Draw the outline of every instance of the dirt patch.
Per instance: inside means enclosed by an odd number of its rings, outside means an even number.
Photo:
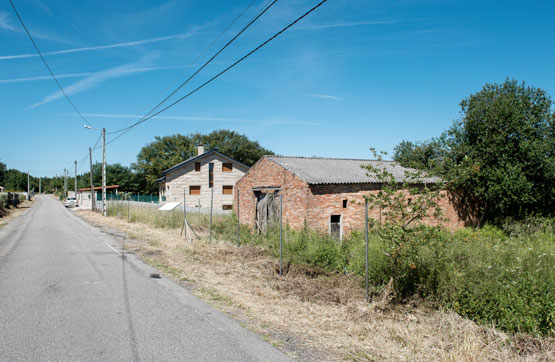
[[[555,359],[555,339],[540,339],[540,343],[508,335],[491,328],[480,326],[453,313],[439,311],[421,306],[417,302],[391,308],[365,302],[362,278],[328,272],[322,269],[295,265],[284,266],[284,276],[276,272],[277,260],[267,255],[262,248],[251,246],[236,247],[231,243],[214,241],[211,245],[205,238],[190,243],[178,234],[180,230],[162,230],[138,223],[132,224],[113,218],[108,218],[86,211],[77,214],[91,222],[122,231],[134,239],[126,239],[126,249],[134,251],[146,261],[160,270],[162,274],[180,283],[202,298],[228,314],[272,344],[299,360],[308,361],[372,360],[407,361],[445,360],[450,361],[518,361],[524,358],[528,361],[546,361]]]
[[[24,200],[17,205],[17,207],[12,207],[4,209],[4,213],[0,219],[0,228],[8,224],[12,220],[16,218],[22,214],[34,205],[35,200],[27,201],[29,200]]]

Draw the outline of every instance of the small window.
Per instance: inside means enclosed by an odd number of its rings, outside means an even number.
[[[195,162],[195,172],[200,172],[201,168],[201,166],[200,162]]]
[[[214,163],[209,163],[209,188],[212,188],[214,183]]]
[[[201,186],[190,186],[190,190],[189,194],[192,195],[200,195],[200,192]]]
[[[222,166],[222,172],[232,172],[233,168],[232,163],[223,163]]]
[[[225,185],[221,188],[223,188],[222,191],[223,194],[233,194],[233,186],[227,186]]]
[[[168,186],[167,184],[167,190],[171,189],[170,188],[169,184]]]
[[[343,200],[342,205],[343,203],[343,208],[347,208],[347,200],[345,200],[347,199]]]
[[[232,205],[223,205],[223,210],[232,210]]]

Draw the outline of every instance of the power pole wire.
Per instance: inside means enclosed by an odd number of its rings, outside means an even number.
[[[72,107],[82,120],[90,126],[93,126],[81,113],[74,104],[66,93],[46,61],[35,42],[19,14],[12,0],[9,1],[16,15],[23,27],[26,33],[33,45],[38,54],[42,60],[48,71],[56,83],[58,87]]]
[[[187,84],[201,71],[209,64],[230,45],[242,34],[263,15],[279,0],[274,0],[260,12],[246,25],[230,40],[215,54],[209,59],[205,63],[183,82],[173,91],[153,108],[145,115],[139,121],[146,118],[159,107],[169,99],[183,87]],[[126,129],[122,127],[122,129],[110,132],[108,133],[111,134],[118,133]]]
[[[248,11],[257,0],[252,0],[242,11],[242,12],[235,17],[213,40],[185,67],[189,67],[196,63],[230,28]],[[144,108],[140,110],[139,114],[143,114],[153,102],[172,86],[177,80],[187,72],[187,68],[181,72],[160,91],[151,99]],[[132,119],[123,126],[123,128],[127,126],[134,121]],[[258,12],[262,11],[271,0],[268,0],[264,6]]]
[[[140,120],[129,126],[119,130],[120,134],[111,139],[107,144],[109,144],[113,142],[133,128],[160,114],[180,102],[187,98],[225,73],[273,40],[307,16],[329,0],[323,0],[315,6],[271,37],[258,46],[225,69],[211,78],[207,81],[190,92],[164,108],[153,114]]]

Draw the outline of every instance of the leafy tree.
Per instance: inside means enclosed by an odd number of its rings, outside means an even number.
[[[500,221],[506,217],[521,218],[531,214],[553,215],[555,207],[555,116],[552,110],[553,104],[548,94],[543,90],[518,83],[514,80],[507,80],[502,84],[486,84],[480,92],[471,95],[460,103],[462,116],[438,139],[418,144],[401,144],[396,149],[396,159],[402,164],[414,165],[419,162],[428,169],[447,180],[451,188],[457,192],[459,204],[477,216],[479,221]],[[426,158],[426,149],[432,143],[436,148],[431,158]],[[427,162],[420,162],[424,158]]]
[[[443,136],[439,138],[428,141],[414,143],[409,141],[404,140],[394,148],[393,160],[405,167],[413,168],[421,170],[428,170],[433,169],[437,162],[445,157],[445,141]]]
[[[152,192],[156,192],[158,188],[154,181],[162,176],[163,171],[177,164],[197,155],[197,145],[204,144],[206,151],[216,148],[221,152],[237,160],[250,166],[260,159],[263,155],[272,154],[272,152],[260,146],[258,142],[249,140],[246,136],[229,130],[217,130],[205,135],[198,133],[187,135],[178,134],[164,137],[155,137],[155,141],[142,148],[137,157],[137,162],[132,165],[138,174],[146,180],[146,188]]]
[[[426,239],[422,234],[428,232],[426,228],[419,227],[424,219],[432,217],[442,221],[443,215],[438,202],[441,196],[442,186],[439,181],[434,184],[423,184],[422,179],[425,175],[419,171],[411,169],[407,170],[401,181],[379,164],[377,166],[369,165],[362,166],[367,170],[368,175],[377,179],[381,188],[376,192],[365,196],[370,210],[380,210],[379,220],[369,215],[369,225],[376,234],[388,247],[387,256],[389,260],[390,280],[383,293],[382,300],[387,301],[398,299],[413,293],[417,283],[418,275],[421,271],[417,269],[418,245]],[[381,157],[372,149],[377,159],[381,162]]]
[[[6,171],[6,164],[0,162],[0,186],[4,186],[4,179]]]

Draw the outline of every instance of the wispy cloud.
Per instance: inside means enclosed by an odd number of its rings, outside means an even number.
[[[134,46],[170,40],[177,39],[181,39],[189,37],[194,33],[182,33],[163,37],[159,37],[129,42],[125,42],[98,46],[88,47],[83,47],[56,51],[46,52],[42,55],[55,55],[66,54],[90,51],[95,51],[100,50]],[[0,60],[17,59],[25,58],[38,57],[38,54],[34,53],[24,54],[12,55],[0,56]]]
[[[269,123],[281,125],[305,125],[316,126],[321,125],[321,123],[315,122],[296,121],[294,120],[270,120]]]
[[[20,34],[25,34],[24,29],[18,24],[13,26],[13,22],[10,19],[10,14],[7,12],[0,11],[0,30],[8,31],[13,32]],[[63,39],[58,36],[47,31],[41,31],[31,30],[33,37],[74,45],[72,42],[67,40],[68,39]]]
[[[328,24],[319,24],[303,26],[298,27],[293,29],[300,30],[310,30],[329,29],[334,28],[351,27],[355,27],[372,25],[376,25],[393,24],[397,22],[393,20],[377,20],[379,21],[374,21],[352,22],[348,22]]]
[[[196,116],[168,116],[159,115],[152,118],[155,118],[173,120],[198,121],[204,121],[227,122],[253,122],[252,120],[237,118],[216,117]],[[115,114],[108,114],[88,113],[82,114],[87,117],[108,118],[120,118],[118,119],[126,118],[141,119],[142,115]],[[73,113],[63,113],[60,115],[69,115],[73,116],[77,114]]]
[[[6,79],[0,80],[0,84],[7,83],[17,83],[35,81],[48,80],[52,80],[52,76],[37,76],[33,77],[15,78],[10,79]],[[64,74],[56,75],[57,79],[70,78],[87,76],[93,74],[92,72],[87,72],[83,73],[78,73]]]
[[[6,12],[0,11],[0,29],[9,31],[18,32],[18,29],[16,28],[10,23],[9,18],[9,14]]]
[[[307,96],[317,98],[327,99],[338,100],[343,100],[343,98],[341,97],[331,95],[319,94],[307,94]]]
[[[65,93],[68,95],[79,93],[95,87],[104,82],[111,79],[121,77],[140,72],[144,72],[146,68],[137,68],[135,63],[134,63],[124,65],[107,69],[102,71],[96,72],[77,82],[69,86],[64,88]],[[41,101],[31,105],[27,108],[32,109],[61,98],[65,95],[59,90],[46,97]]]

